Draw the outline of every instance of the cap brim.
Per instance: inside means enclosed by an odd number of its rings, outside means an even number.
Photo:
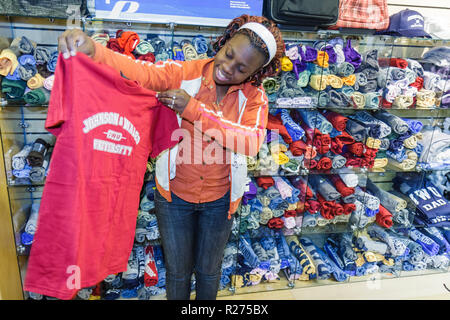
[[[403,36],[410,37],[422,37],[433,38],[429,34],[422,30],[400,30],[402,31],[398,31],[398,34]]]

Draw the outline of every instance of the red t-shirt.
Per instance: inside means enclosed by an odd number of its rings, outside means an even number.
[[[155,157],[162,151],[175,145],[178,141],[171,141],[171,133],[179,127],[175,112],[158,102],[153,91],[141,87],[137,82],[125,79],[110,67],[97,63],[82,53],[66,60],[59,57],[45,127],[57,137],[41,201],[37,228],[31,250],[24,288],[25,290],[62,299],[71,299],[79,289],[95,285],[109,275],[127,270],[128,259],[132,249],[141,190],[148,157]]]

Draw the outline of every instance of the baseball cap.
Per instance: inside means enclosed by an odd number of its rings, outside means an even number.
[[[432,38],[425,30],[424,25],[425,27],[424,19],[423,15],[414,10],[406,9],[390,16],[390,22],[389,27],[385,30],[378,33],[400,36],[411,37],[423,37]]]

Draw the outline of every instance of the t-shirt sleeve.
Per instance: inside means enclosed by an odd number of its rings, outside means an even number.
[[[67,69],[67,66],[60,53],[58,59],[54,76],[54,83],[52,88],[51,93],[48,109],[47,117],[45,123],[45,128],[51,133],[57,135],[59,134],[61,125],[63,124],[66,119],[65,105],[64,101],[67,93],[64,87],[66,72],[65,74],[65,69]]]
[[[175,89],[179,87],[183,78],[183,66],[184,62],[171,60],[161,61],[154,63],[133,59],[131,57],[109,49],[96,42],[95,44],[95,54],[93,58],[94,61],[105,64],[113,68],[129,79],[139,82],[144,87],[156,91],[165,91],[171,89]]]
[[[180,127],[176,113],[172,110],[158,102],[156,106],[152,110],[151,137],[151,144],[152,146],[150,156],[153,158],[155,158],[163,151],[174,146],[181,140],[180,135],[171,135]]]

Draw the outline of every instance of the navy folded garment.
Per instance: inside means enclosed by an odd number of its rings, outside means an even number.
[[[411,188],[407,194],[412,201],[416,204],[416,212],[425,223],[429,226],[443,226],[450,227],[450,202],[440,193],[438,188],[429,181],[425,180],[422,188],[415,189]]]

